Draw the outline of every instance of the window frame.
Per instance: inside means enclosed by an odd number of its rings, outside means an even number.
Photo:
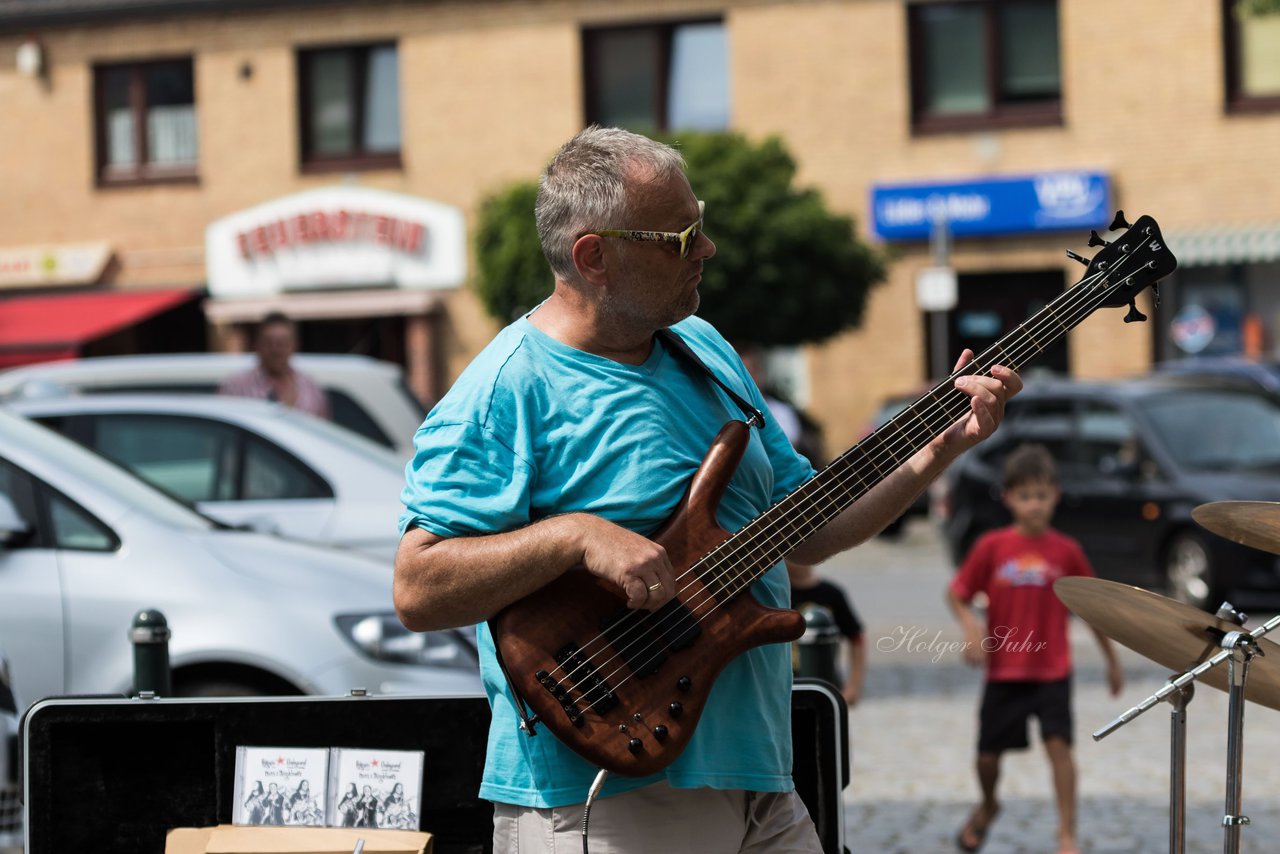
[[[658,31],[657,61],[658,75],[654,88],[656,104],[651,105],[655,122],[652,132],[661,134],[670,132],[667,90],[670,82],[672,53],[675,33],[679,27],[712,24],[728,28],[723,16],[713,15],[655,21],[637,21],[613,23],[585,24],[580,28],[580,44],[583,66],[583,94],[582,112],[584,126],[601,121],[595,113],[600,94],[598,66],[591,45],[592,39],[602,33],[643,30]]]
[[[375,48],[392,47],[396,50],[397,78],[397,98],[403,107],[403,77],[400,73],[401,54],[399,40],[391,39],[383,41],[298,46],[295,50],[295,64],[297,85],[298,141],[298,161],[301,174],[320,174],[351,171],[396,170],[403,168],[403,110],[400,111],[400,145],[394,152],[372,152],[355,149],[342,154],[320,154],[311,150],[310,127],[313,109],[310,97],[311,66],[306,57],[325,52],[341,51],[358,56],[360,61],[352,63],[351,83],[355,101],[354,119],[355,123],[354,136],[357,142],[362,139],[366,116],[365,82],[367,81],[369,55]]]
[[[911,130],[914,136],[961,131],[1063,125],[1063,80],[1061,58],[1059,62],[1058,97],[1051,102],[1035,103],[1002,103],[999,96],[1001,69],[999,7],[1014,4],[1018,0],[915,0],[906,4],[908,44],[908,64]],[[981,6],[984,11],[984,29],[986,65],[986,91],[992,106],[985,112],[943,116],[926,113],[923,106],[925,88],[924,39],[919,17],[922,10],[940,6]],[[1053,0],[1055,8],[1060,14],[1060,0]],[[1059,23],[1059,42],[1061,38],[1061,28]]]
[[[95,182],[99,188],[164,184],[193,184],[199,182],[199,127],[197,111],[197,142],[195,162],[189,166],[158,166],[149,160],[146,127],[147,104],[145,78],[145,70],[168,66],[184,66],[190,70],[192,85],[192,109],[198,109],[196,69],[192,56],[153,58],[141,61],[100,63],[92,65],[94,97]],[[127,68],[130,74],[130,109],[134,119],[133,140],[137,161],[132,170],[108,165],[108,146],[106,72]]]
[[[1224,74],[1224,110],[1228,114],[1271,112],[1280,110],[1280,91],[1272,95],[1250,95],[1242,90],[1242,64],[1243,57],[1241,51],[1242,34],[1240,25],[1233,11],[1239,0],[1221,0]]]

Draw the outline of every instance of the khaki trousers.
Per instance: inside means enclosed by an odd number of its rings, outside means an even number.
[[[822,854],[821,844],[804,804],[796,793],[766,793],[708,789],[673,789],[666,781],[592,803],[588,831],[589,854],[631,854],[635,852],[690,852],[694,854]],[[582,803],[548,810],[495,803],[494,826],[494,854],[582,854]]]

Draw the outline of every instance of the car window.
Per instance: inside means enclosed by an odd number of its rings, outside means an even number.
[[[1260,469],[1280,466],[1280,405],[1270,396],[1220,389],[1180,389],[1177,393],[1157,396],[1142,401],[1141,406],[1152,423],[1154,433],[1176,462],[1189,469],[1223,471]]]
[[[64,497],[50,491],[49,510],[53,541],[56,548],[95,551],[114,551],[118,544],[117,540],[110,530],[87,512]]]
[[[17,548],[30,543],[34,532],[36,515],[34,507],[34,496],[30,477],[24,472],[4,460],[0,459],[0,494],[8,499],[21,520],[33,529],[5,543],[5,548]]]
[[[87,417],[92,420],[91,443],[95,450],[169,493],[189,503],[234,498],[238,439],[237,432],[227,425],[202,419],[165,416],[108,414]]]
[[[255,437],[248,437],[244,463],[243,489],[240,497],[245,500],[269,500],[306,499],[332,497],[332,492],[324,481],[308,467],[275,447]]]
[[[187,382],[173,381],[171,382],[143,383],[121,383],[89,384],[81,386],[78,390],[83,393],[97,394],[139,393],[186,394],[210,394],[218,392],[217,382]]]
[[[394,443],[391,439],[356,401],[344,392],[333,388],[327,388],[332,421],[346,428],[387,447],[394,447]]]
[[[91,446],[106,457],[187,503],[236,500],[281,500],[332,497],[332,490],[318,474],[282,449],[232,425],[210,419],[188,416],[140,414],[104,414],[91,417]]]
[[[29,534],[16,541],[6,544],[6,548],[19,548],[28,544],[46,548],[104,551],[113,551],[120,545],[112,530],[70,500],[34,479],[24,471],[0,459],[0,494],[8,498],[18,513],[31,527]],[[43,538],[38,535],[36,520],[40,515],[36,508],[41,496],[48,498],[48,531]]]
[[[1090,474],[1102,471],[1113,471],[1119,463],[1130,464],[1136,462],[1138,449],[1135,429],[1130,416],[1117,407],[1103,403],[1086,401],[1081,404],[1077,425],[1078,440],[1072,461]]]

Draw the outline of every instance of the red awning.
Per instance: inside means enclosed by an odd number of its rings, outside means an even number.
[[[190,289],[166,289],[160,290],[118,291],[22,297],[0,300],[0,367],[76,357],[82,345],[132,326],[198,296],[198,292]]]

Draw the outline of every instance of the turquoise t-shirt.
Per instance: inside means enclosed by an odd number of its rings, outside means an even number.
[[[670,516],[722,425],[744,414],[710,379],[657,344],[643,365],[627,365],[568,347],[534,327],[525,317],[503,330],[475,359],[419,428],[402,498],[401,532],[413,525],[445,538],[503,532],[561,513],[589,512],[648,536]],[[653,778],[611,777],[602,798],[665,779],[676,788],[706,787],[774,792],[791,790],[790,651],[785,643],[754,648],[732,660],[717,678],[695,733],[678,759]],[[544,729],[532,738],[519,730],[513,696],[497,664],[488,626],[477,626],[482,678],[493,710],[481,798],[541,809],[583,802],[597,770]],[[749,447],[722,500],[718,521],[727,531],[737,531],[814,473],[770,417],[763,431],[752,429]],[[767,407],[736,353],[710,325],[694,317],[672,327],[722,380],[763,412]],[[788,607],[790,583],[781,563],[753,586],[753,593],[767,606]]]

